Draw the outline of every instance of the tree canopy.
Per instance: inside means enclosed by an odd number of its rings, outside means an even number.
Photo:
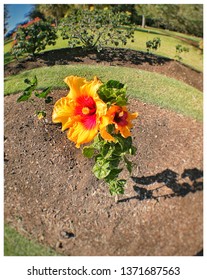
[[[127,12],[130,17],[130,22],[145,27],[145,25],[153,27],[157,27],[190,34],[200,37],[204,36],[203,35],[203,4],[35,4],[33,8],[28,15],[31,19],[38,17],[44,19],[52,19],[56,27],[62,18],[70,16],[74,10],[90,10],[95,9],[104,10],[108,8],[112,10],[114,13],[121,12]],[[8,16],[8,12],[5,4],[4,30],[6,30]]]
[[[138,16],[145,16],[146,20],[146,24],[149,26],[159,27],[167,29],[191,34],[202,37],[203,35],[203,4],[137,4],[135,6]],[[139,23],[141,25],[141,19]]]

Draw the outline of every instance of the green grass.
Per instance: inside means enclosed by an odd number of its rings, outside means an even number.
[[[175,49],[176,51],[176,45],[181,44],[181,45],[189,48],[189,52],[182,55],[182,63],[183,63],[199,71],[203,71],[203,56],[200,50],[192,45],[185,42],[178,38],[175,38],[175,36],[178,36],[199,42],[200,38],[193,37],[185,34],[170,31],[159,29],[143,29],[139,28],[135,32],[135,43],[128,42],[125,48],[129,48],[132,49],[146,52],[146,41],[152,40],[153,38],[158,37],[161,39],[161,47],[153,54],[155,54],[174,59],[176,54]],[[69,46],[67,40],[63,40],[60,35],[60,33],[58,33],[59,36],[56,42],[56,46],[50,46],[46,47],[47,51],[54,49],[65,48]],[[12,60],[12,56],[9,57],[9,53],[11,49],[12,43],[10,42],[4,45],[4,52],[7,57],[5,57],[5,64]]]
[[[202,72],[203,70],[203,55],[202,55],[200,50],[197,48],[188,43],[183,41],[180,39],[176,38],[166,35],[147,33],[149,32],[136,31],[135,34],[135,42],[133,43],[128,42],[127,46],[128,48],[136,50],[145,51],[146,53],[146,41],[153,40],[153,38],[158,37],[161,39],[161,47],[157,49],[159,50],[153,52],[153,54],[155,54],[159,55],[173,59],[175,59],[176,51],[176,45],[180,44],[181,45],[189,48],[189,52],[187,53],[181,54],[182,58],[182,63],[183,63],[197,70]]]
[[[144,28],[138,27],[135,29],[142,32],[146,32],[159,35],[165,35],[173,37],[177,37],[177,36],[182,38],[187,39],[191,41],[199,43],[202,38],[193,36],[193,35],[186,34],[178,32],[165,29],[149,27]]]
[[[20,234],[13,228],[5,223],[4,230],[4,255],[7,256],[58,256],[58,254],[53,250],[49,248],[43,246],[33,241],[26,238]]]
[[[38,86],[40,89],[51,85],[53,89],[58,88],[69,89],[63,81],[64,78],[69,75],[74,75],[83,76],[88,79],[92,79],[96,75],[104,82],[110,79],[115,79],[127,84],[128,88],[128,94],[144,102],[153,104],[169,109],[198,120],[202,120],[203,96],[202,92],[184,83],[157,73],[138,70],[132,68],[113,66],[73,65],[61,66],[55,65],[57,66],[32,69],[33,70],[23,72],[18,75],[7,77],[4,85],[5,92],[4,90],[5,95],[22,91],[26,88],[26,84],[24,84],[24,78],[30,78],[36,75],[38,80]]]

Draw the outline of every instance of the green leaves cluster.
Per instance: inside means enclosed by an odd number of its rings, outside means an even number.
[[[35,108],[35,97],[39,99],[44,99],[45,103],[47,104],[53,101],[53,97],[47,95],[51,92],[51,87],[48,87],[39,92],[37,90],[38,81],[36,76],[35,76],[31,79],[27,79],[27,78],[23,81],[28,85],[27,87],[23,92],[23,94],[17,99],[17,103],[18,102],[30,101],[33,105]],[[36,109],[35,113],[39,118],[43,118],[46,117],[46,113],[45,110],[38,110]]]
[[[187,52],[189,52],[189,48],[187,47],[181,46],[183,45],[178,44],[177,46],[176,44],[176,53],[175,58],[177,58],[180,62],[182,59],[181,54]]]
[[[31,24],[26,24],[26,26],[19,26],[16,33],[15,38],[14,44],[12,48],[12,54],[17,58],[25,54],[31,55],[34,58],[36,54],[37,53],[43,50],[44,50],[47,45],[55,45],[56,43],[57,36],[55,27],[51,25],[51,23],[41,20],[38,21]]]
[[[93,167],[93,172],[95,176],[99,179],[104,179],[109,187],[109,191],[111,195],[123,194],[126,181],[125,179],[120,179],[119,175],[123,169],[123,167],[126,167],[130,174],[132,171],[132,163],[127,157],[135,154],[136,150],[132,143],[132,137],[124,138],[120,133],[116,134],[114,124],[110,124],[107,128],[109,133],[115,138],[115,142],[109,142],[105,140],[98,134],[94,139],[93,143],[89,146],[85,146],[83,149],[83,154],[88,158],[95,158],[95,163]],[[118,81],[111,80],[99,87],[98,94],[99,96],[109,107],[113,104],[120,106],[126,106],[128,99],[126,95],[126,86]]]
[[[130,23],[130,18],[128,14],[124,12],[120,12],[114,13],[111,9],[107,9],[103,10],[99,9],[90,10],[78,9],[73,12],[68,18],[64,18],[60,25],[61,34],[62,38],[68,40],[69,47],[75,47],[80,45],[84,48],[91,49],[96,49],[99,51],[105,46],[109,45],[113,45],[117,46],[121,44],[126,45],[129,38],[132,42],[134,38],[134,31]],[[127,24],[128,25],[127,29],[122,27]]]
[[[113,80],[109,80],[108,82],[104,84],[99,88],[98,93],[99,97],[108,105],[115,104],[119,106],[125,106],[127,103],[128,99],[126,95],[126,86],[118,81]]]
[[[126,180],[118,178],[120,173],[123,169],[123,164],[131,174],[132,168],[132,163],[127,157],[127,155],[135,155],[136,149],[132,144],[132,137],[124,138],[119,134],[113,135],[117,142],[108,142],[102,139],[100,135],[96,136],[93,143],[89,146],[85,146],[83,149],[83,155],[89,158],[95,157],[95,163],[93,167],[93,172],[95,176],[99,179],[104,179],[108,185],[110,194],[114,195],[119,194],[123,194],[125,185],[126,184]]]
[[[158,37],[154,38],[152,39],[154,40],[150,40],[146,42],[146,48],[148,53],[153,50],[157,51],[156,50],[161,46],[161,39]]]

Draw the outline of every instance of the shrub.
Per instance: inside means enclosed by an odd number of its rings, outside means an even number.
[[[75,11],[70,17],[63,19],[60,25],[61,33],[62,38],[68,40],[69,47],[75,47],[80,45],[84,48],[91,49],[96,49],[99,51],[105,46],[111,44],[117,46],[121,43],[125,46],[128,38],[133,42],[134,35],[134,31],[132,26],[125,28],[124,29],[123,25],[129,24],[129,16],[127,13],[123,12],[114,13],[109,9],[102,10],[98,9],[90,10],[85,10],[81,9]]]
[[[36,54],[37,53],[43,50],[44,50],[47,45],[55,45],[57,37],[56,33],[56,29],[48,22],[41,20],[37,17],[36,19],[24,25],[18,27],[17,31],[14,35],[14,40],[12,50],[12,54],[17,58],[22,55],[25,54],[31,55],[34,58]]]
[[[152,42],[151,40],[150,40],[146,42],[146,46],[147,50],[148,53],[153,50],[157,50],[159,46],[160,48],[161,44],[161,39],[159,37],[153,38]]]
[[[181,54],[185,52],[189,52],[189,48],[183,46],[179,44],[177,45],[176,46],[176,53],[175,58],[179,60],[180,62],[182,59]]]

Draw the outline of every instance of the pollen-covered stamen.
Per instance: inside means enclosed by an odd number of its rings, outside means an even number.
[[[124,113],[123,111],[122,111],[118,114],[120,118],[123,117]]]
[[[84,115],[88,115],[90,113],[90,109],[88,107],[84,107],[83,109],[82,107],[82,112]]]
[[[121,126],[125,126],[128,125],[127,116],[128,118],[128,113],[126,111],[122,111],[120,112],[116,112],[114,118],[114,122]]]

